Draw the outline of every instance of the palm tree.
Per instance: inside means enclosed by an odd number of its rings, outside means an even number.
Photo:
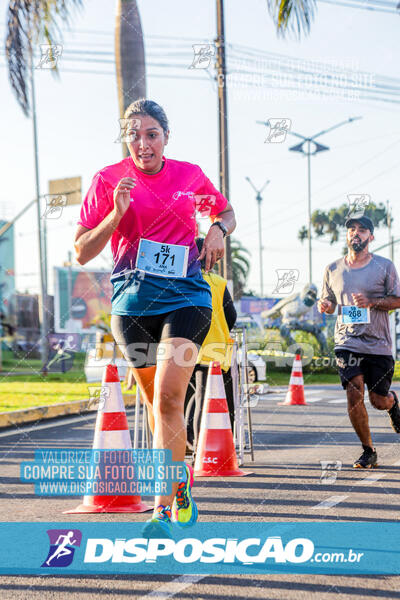
[[[302,32],[308,34],[310,30],[311,24],[314,17],[316,5],[316,0],[267,0],[268,10],[273,19],[276,26],[278,35],[284,36],[287,31],[292,32],[300,38]]]
[[[16,95],[18,101],[25,115],[29,115],[30,105],[28,89],[29,71],[34,45],[41,39],[45,39],[48,44],[54,44],[55,35],[60,34],[59,22],[69,23],[72,9],[81,7],[83,0],[71,0],[66,3],[62,0],[11,0],[8,7],[7,16],[7,32],[5,49],[11,85]],[[56,67],[52,73],[58,74]]]
[[[244,288],[245,288],[250,270],[250,252],[244,247],[242,245],[239,240],[231,237],[231,246],[232,268],[234,298],[240,298],[243,294]]]
[[[30,107],[28,84],[29,76],[28,72],[34,44],[45,38],[48,44],[54,44],[54,40],[61,38],[60,24],[69,22],[72,10],[82,7],[83,0],[13,0],[9,2],[7,21],[6,54],[11,84],[20,105],[25,115],[29,115]],[[118,0],[116,12],[115,47],[116,69],[120,118],[122,118],[126,107],[135,99],[146,96],[145,64],[143,34],[136,0]],[[122,144],[124,156],[128,156],[126,145]],[[58,74],[56,66],[52,73]]]

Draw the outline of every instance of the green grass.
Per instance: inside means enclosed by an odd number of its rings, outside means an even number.
[[[93,386],[100,385],[100,382],[88,384],[85,382],[72,383],[67,381],[62,382],[56,381],[29,381],[21,380],[22,376],[16,381],[2,381],[0,385],[0,412],[5,412],[67,402],[89,399],[89,393],[88,386]],[[122,384],[122,390],[124,394],[135,394],[135,387],[131,390],[127,391],[123,382]]]
[[[19,378],[18,373],[29,373],[29,375],[24,375],[24,380],[28,377],[33,377],[32,381],[40,381],[42,376],[41,371],[42,364],[40,359],[29,358],[21,354],[19,358],[13,355],[12,351],[3,349],[2,354],[2,371],[0,371],[0,381],[4,381],[5,377],[2,377],[2,373],[15,373]],[[85,352],[80,352],[75,354],[71,369],[65,373],[49,373],[46,379],[54,381],[85,381],[83,369],[85,361]],[[12,376],[6,378],[11,380]]]
[[[303,373],[303,377],[305,385],[312,385],[335,384],[340,384],[339,378],[337,374],[327,373]],[[267,371],[267,383],[271,386],[288,386],[290,379],[290,372],[276,371],[271,369]]]
[[[71,370],[64,373],[49,373],[46,377],[40,373],[41,361],[34,359],[19,360],[14,358],[11,352],[3,351],[3,372],[33,371],[28,375],[18,375],[4,376],[0,371],[0,412],[5,412],[54,404],[89,399],[89,393],[88,386],[100,385],[100,382],[88,384],[83,371],[85,357],[84,353],[77,353]],[[126,391],[124,382],[122,386],[123,393],[134,394],[136,389]]]
[[[76,400],[81,400],[89,397],[88,387],[86,383],[53,382],[49,381],[44,383],[40,381],[19,381],[6,382],[2,382],[0,388],[0,412],[4,412],[9,411],[48,405]]]

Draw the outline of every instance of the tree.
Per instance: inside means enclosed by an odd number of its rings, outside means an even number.
[[[276,26],[278,35],[284,36],[288,30],[300,37],[302,32],[309,34],[311,23],[314,17],[316,5],[316,0],[267,0],[268,9],[273,19]]]
[[[343,204],[340,206],[326,211],[316,210],[312,213],[311,218],[312,226],[316,237],[322,237],[329,238],[331,245],[339,240],[341,230],[344,230],[345,223],[349,214],[349,204]],[[364,211],[364,214],[370,218],[376,227],[388,225],[388,217],[387,210],[383,203],[376,204],[371,201]],[[303,225],[298,234],[298,238],[303,242],[307,237],[307,228]]]
[[[30,107],[28,88],[29,71],[34,45],[40,40],[46,40],[48,44],[52,45],[57,36],[59,40],[61,36],[59,25],[60,21],[68,24],[72,10],[82,6],[82,0],[71,0],[67,3],[63,0],[13,0],[9,3],[7,15],[6,57],[11,85],[16,95],[17,99],[26,117],[29,113]],[[58,74],[57,67],[52,70],[54,74]]]
[[[33,45],[44,39],[52,46],[56,39],[61,40],[60,23],[68,23],[73,9],[82,7],[83,0],[13,0],[9,3],[7,21],[6,54],[11,85],[24,114],[28,116],[30,109],[30,104],[28,86],[30,62],[33,50]],[[146,96],[145,64],[143,34],[136,0],[118,0],[116,12],[115,53],[119,108],[119,114],[122,119],[126,107],[134,100]],[[122,143],[123,153],[127,157],[127,145]],[[57,66],[51,71],[57,75]]]

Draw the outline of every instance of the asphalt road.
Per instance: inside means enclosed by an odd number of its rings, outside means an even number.
[[[368,407],[373,438],[378,451],[379,470],[352,470],[352,463],[361,453],[361,448],[348,420],[345,398],[340,386],[306,386],[307,406],[277,406],[284,399],[284,389],[260,397],[257,407],[252,409],[255,451],[255,463],[250,463],[246,457],[245,466],[254,473],[244,478],[204,479],[195,481],[195,494],[201,521],[340,521],[389,522],[398,520],[400,484],[400,437],[391,430],[387,414]],[[257,576],[127,576],[94,578],[53,576],[39,577],[4,576],[0,578],[1,600],[62,600],[103,600],[123,598],[174,598],[211,600],[261,598],[266,600],[323,599],[400,598],[400,576],[375,576],[281,575]],[[62,512],[79,504],[77,498],[39,498],[34,496],[33,485],[19,483],[19,465],[22,460],[31,460],[35,448],[56,447],[91,447],[95,415],[82,418],[71,418],[0,433],[0,451],[1,479],[0,521],[56,522],[66,520]],[[72,520],[98,522],[145,521],[149,513],[136,515],[74,515]],[[320,461],[340,461],[341,468],[323,479]],[[133,426],[133,417],[130,411],[129,420]]]

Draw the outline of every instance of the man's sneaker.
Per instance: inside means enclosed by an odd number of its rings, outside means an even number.
[[[154,511],[152,518],[147,521],[142,533],[143,533],[143,537],[150,538],[167,538],[172,539],[171,507],[167,506],[159,505]]]
[[[187,527],[192,525],[197,521],[198,515],[198,511],[197,506],[191,494],[191,488],[193,484],[193,469],[187,464],[185,464],[186,475],[184,480],[179,483],[177,493],[172,506],[172,520],[182,527]]]
[[[362,454],[358,460],[353,463],[353,468],[374,468],[378,466],[377,461],[377,453],[375,449],[372,449],[366,446],[363,446],[364,450]]]
[[[388,412],[393,430],[397,433],[400,433],[400,411],[398,398],[396,393],[392,390],[390,390],[394,397],[394,404],[393,406]]]

